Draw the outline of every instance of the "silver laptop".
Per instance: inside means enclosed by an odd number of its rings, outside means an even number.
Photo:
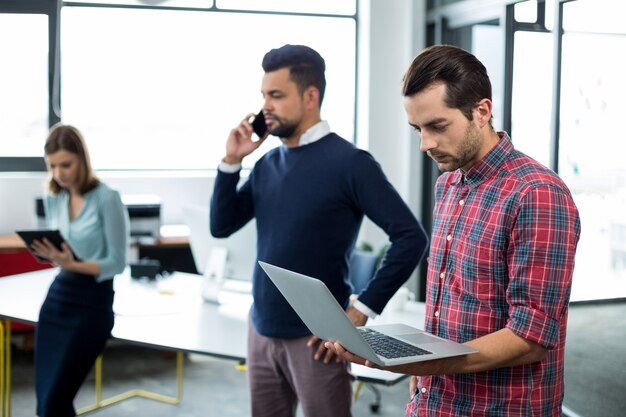
[[[326,285],[320,280],[259,261],[260,265],[288,302],[312,333],[321,339],[338,342],[351,352],[381,366],[397,365],[406,363],[430,360],[473,353],[478,350],[441,338],[404,324],[395,324],[355,327]]]

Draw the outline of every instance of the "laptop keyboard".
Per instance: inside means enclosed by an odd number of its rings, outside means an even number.
[[[376,354],[390,359],[422,355],[433,353],[407,343],[369,328],[358,328],[359,332],[366,341],[372,348]]]

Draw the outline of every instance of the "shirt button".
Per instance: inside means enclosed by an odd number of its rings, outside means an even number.
[[[465,202],[462,198],[459,202],[459,205],[463,206],[465,203]]]
[[[443,272],[441,272],[439,276],[441,279],[445,278],[445,273]]]
[[[439,317],[439,311],[437,311],[434,313],[435,317]]]
[[[426,393],[427,391],[428,390],[424,387],[422,387],[421,390],[422,393]]]
[[[446,238],[447,241],[449,241],[453,238],[452,237],[451,235],[447,235]]]

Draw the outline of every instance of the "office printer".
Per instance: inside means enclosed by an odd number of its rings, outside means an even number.
[[[156,239],[160,237],[161,217],[161,200],[159,196],[150,194],[128,194],[122,196],[122,201],[128,210],[130,221],[130,230],[131,240],[139,240],[143,238]],[[45,228],[45,210],[42,197],[36,197],[36,204],[37,227],[42,229]]]
[[[123,194],[122,201],[128,210],[128,216],[130,219],[130,237],[139,239],[144,237],[157,239],[161,234],[161,199],[158,195],[150,194]]]

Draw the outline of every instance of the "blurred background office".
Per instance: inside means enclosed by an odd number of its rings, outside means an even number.
[[[242,112],[260,109],[261,53],[283,43],[307,43],[328,58],[328,97],[321,113],[338,133],[373,153],[425,226],[430,224],[431,192],[437,173],[433,163],[419,153],[417,139],[406,124],[399,87],[405,66],[421,47],[435,43],[452,43],[470,50],[486,63],[494,84],[495,127],[510,131],[516,146],[560,173],[574,193],[584,227],[574,280],[572,300],[621,297],[626,294],[626,222],[621,214],[626,210],[626,169],[621,159],[625,133],[615,127],[626,106],[620,98],[626,93],[619,62],[626,45],[624,22],[626,4],[617,0],[460,0],[345,1],[197,0],[116,0],[112,1],[2,0],[0,4],[0,92],[0,193],[3,203],[0,221],[0,235],[36,225],[32,200],[40,193],[44,167],[39,156],[48,127],[59,121],[79,126],[93,142],[94,166],[105,179],[126,195],[148,194],[160,198],[162,225],[183,224],[183,209],[187,204],[206,204],[227,132]],[[377,247],[383,244],[384,235],[368,222],[363,226],[362,239]],[[412,289],[419,292],[423,285],[423,272],[411,280]],[[277,139],[266,141],[265,148],[279,145]],[[249,168],[262,151],[245,161]]]
[[[328,88],[322,115],[336,132],[372,153],[421,222],[430,230],[433,185],[439,171],[429,158],[419,153],[419,143],[406,122],[400,89],[402,75],[413,56],[425,46],[440,43],[455,44],[473,52],[486,64],[494,86],[494,127],[509,131],[516,147],[555,170],[572,190],[583,224],[572,290],[572,301],[613,300],[626,297],[626,167],[623,161],[626,138],[620,123],[626,109],[622,59],[626,48],[626,2],[617,0],[291,0],[0,0],[0,202],[0,235],[13,233],[14,229],[36,227],[35,198],[41,194],[45,171],[41,154],[48,127],[59,121],[79,127],[90,140],[94,167],[105,181],[128,197],[147,195],[158,201],[160,234],[184,235],[184,210],[189,205],[208,205],[213,180],[229,128],[237,123],[242,111],[257,112],[262,102],[260,87],[262,53],[285,43],[309,44],[326,58]],[[385,235],[372,224],[365,221],[359,240],[375,248],[383,247]],[[419,267],[408,286],[418,299],[423,298],[425,268]],[[244,168],[249,168],[262,151],[246,159]],[[276,138],[264,142],[264,149],[280,145]]]
[[[59,121],[79,126],[91,140],[96,170],[123,194],[159,196],[162,225],[182,224],[185,205],[207,203],[227,132],[243,111],[256,111],[261,105],[259,62],[264,51],[287,42],[309,44],[328,58],[328,97],[321,114],[337,132],[373,154],[424,225],[430,225],[431,191],[437,172],[433,163],[419,153],[417,139],[406,123],[399,87],[402,74],[411,58],[423,47],[434,43],[452,43],[473,51],[487,66],[494,84],[495,128],[509,130],[517,147],[560,173],[574,193],[584,227],[574,280],[572,300],[612,298],[626,296],[626,222],[621,214],[626,210],[626,168],[621,159],[625,133],[615,126],[626,109],[622,99],[626,92],[619,61],[626,46],[624,22],[626,4],[617,0],[419,0],[385,1],[159,0],[63,1],[51,0],[1,0],[0,5],[0,92],[0,193],[3,203],[0,221],[0,235],[36,225],[33,200],[41,191],[42,170],[41,147],[49,126]],[[385,235],[366,222],[360,239],[380,248]],[[411,288],[420,293],[424,272],[413,278]],[[275,138],[263,144],[266,149],[280,144]],[[244,161],[249,168],[262,151]]]

